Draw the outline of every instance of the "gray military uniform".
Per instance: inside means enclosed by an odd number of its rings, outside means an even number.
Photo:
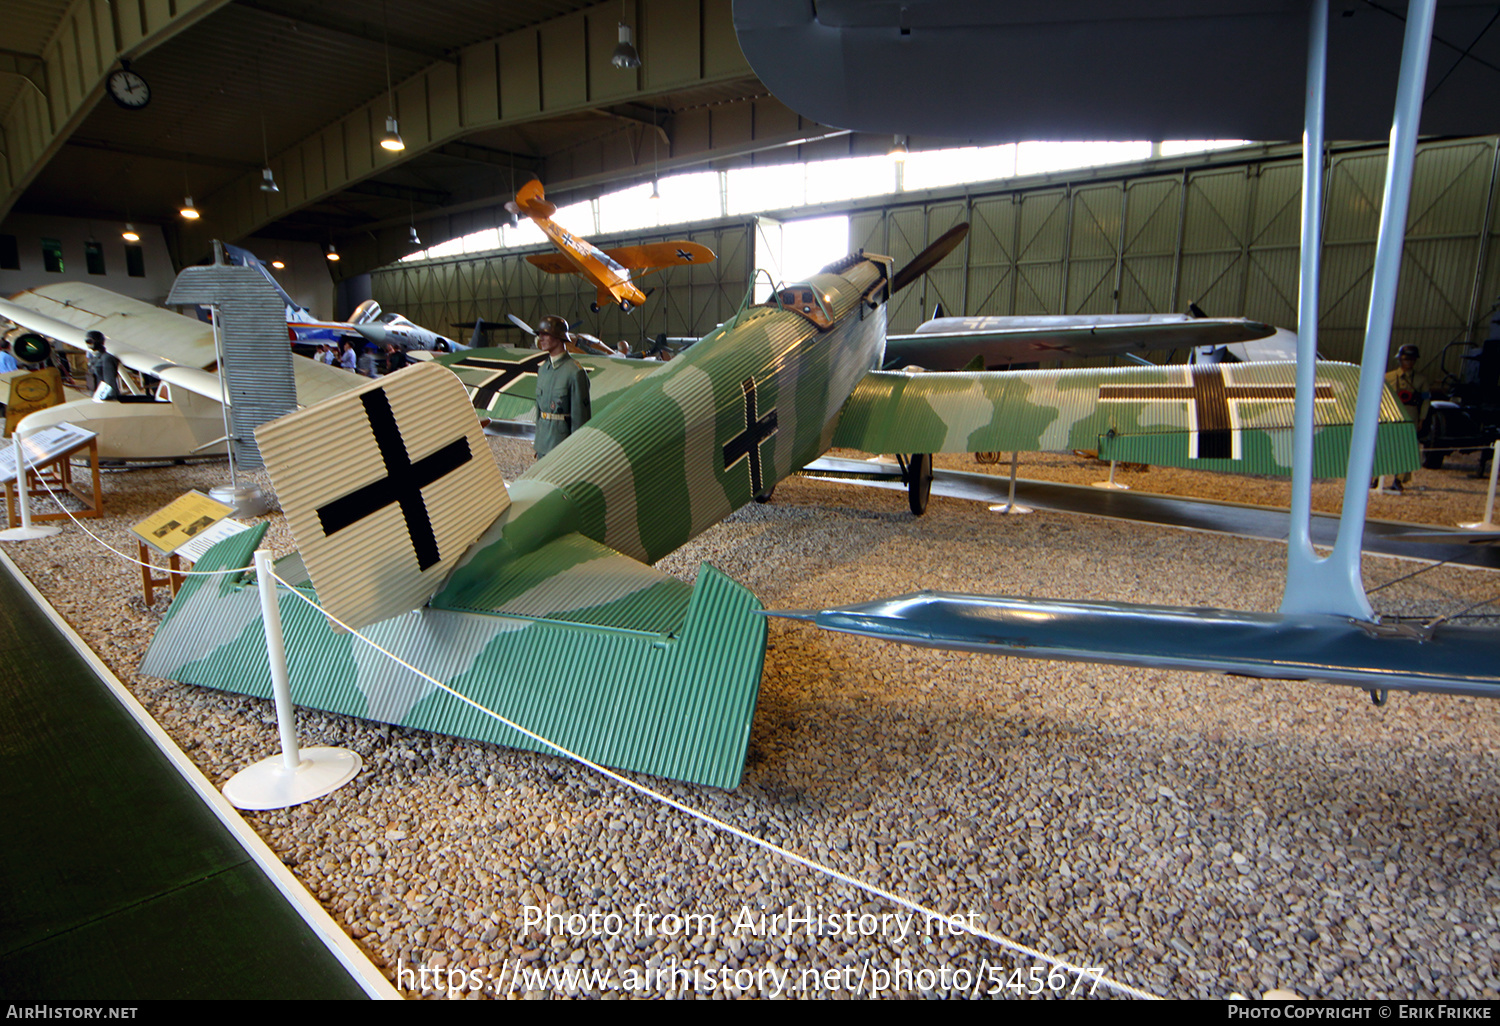
[[[538,370],[536,388],[536,432],[534,447],[538,457],[544,456],[574,432],[586,424],[591,416],[589,384],[587,372],[565,352],[555,364],[549,358]]]

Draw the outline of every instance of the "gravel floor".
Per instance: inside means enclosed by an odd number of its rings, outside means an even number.
[[[678,799],[841,871],[1156,995],[1209,998],[1284,988],[1323,998],[1500,996],[1499,704],[1399,693],[1382,709],[1354,689],[935,652],[822,633],[804,624],[774,619],[744,782],[730,792],[646,780]],[[832,996],[1047,992],[1045,964],[979,939],[948,935],[900,909],[722,834],[565,761],[317,713],[300,715],[303,740],[359,750],[367,770],[338,794],[298,809],[246,818],[403,991],[415,996]],[[1274,609],[1285,549],[1281,545],[1049,513],[1000,519],[980,505],[937,498],[919,521],[892,492],[793,479],[660,564],[686,579],[707,559],[753,589],[769,608],[812,608],[936,585],[955,590]],[[58,539],[4,547],[216,784],[278,746],[270,704],[143,677],[134,672],[158,616],[141,603],[139,573],[70,526]],[[108,517],[89,528],[133,556],[128,525],[190,488],[220,483],[222,464],[109,473],[105,483]],[[1416,495],[1374,498],[1372,516],[1437,523],[1480,518],[1485,484],[1456,469],[1418,472]],[[1500,576],[1443,567],[1375,594],[1381,612],[1448,611],[1500,593]],[[1155,470],[1120,477],[1138,490],[1284,502],[1284,483]],[[1022,477],[1088,481],[1108,472],[1072,457],[1023,456]],[[1370,587],[1409,572],[1410,564],[1369,557],[1364,568]],[[528,464],[524,444],[491,441],[507,478]],[[821,936],[785,915],[823,915]],[[278,514],[270,538],[280,552],[291,542]],[[1319,506],[1338,501],[1336,486],[1319,485]],[[957,456],[945,465],[984,470]]]

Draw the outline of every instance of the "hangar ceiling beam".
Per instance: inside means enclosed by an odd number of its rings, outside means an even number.
[[[396,113],[407,149],[395,157],[378,145],[388,107],[384,92],[340,120],[272,157],[271,165],[282,192],[268,195],[259,191],[260,175],[248,172],[202,204],[210,212],[199,230],[204,238],[241,239],[294,210],[323,199],[419,155],[431,153],[466,136],[633,102],[657,105],[653,99],[754,78],[735,37],[730,4],[721,0],[637,0],[636,42],[643,61],[639,69],[623,70],[611,66],[621,8],[610,1],[461,49],[457,64],[439,60],[396,86]],[[357,237],[340,241],[340,274],[354,274],[385,261],[375,241]],[[616,167],[623,176],[638,170],[623,139],[615,148],[600,146],[593,159],[595,173]],[[745,133],[754,131],[746,109]],[[710,139],[694,142],[706,148]]]
[[[38,88],[22,92],[0,118],[6,149],[0,161],[0,220],[6,216],[24,190],[104,96],[104,79],[120,58],[133,58],[149,51],[226,4],[227,0],[73,0],[52,36],[37,55],[41,65],[31,73],[45,79],[42,85],[20,70]],[[30,55],[11,55],[11,60],[23,60]]]
[[[236,170],[258,169],[260,165],[236,159],[156,147],[127,144],[75,136],[67,140],[66,145],[128,156],[138,156],[171,163],[226,168]]]
[[[318,4],[290,2],[286,0],[234,0],[240,6],[380,46],[387,45],[387,28],[381,22],[353,21],[332,16]],[[388,39],[389,46],[393,49],[421,55],[437,60],[458,64],[458,58],[451,50],[436,43],[415,38],[405,32]]]

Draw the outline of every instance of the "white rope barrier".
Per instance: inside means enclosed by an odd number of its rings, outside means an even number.
[[[952,932],[964,932],[1081,978],[1092,980],[1123,995],[1148,1000],[1161,1000],[1158,996],[1112,979],[1094,971],[1051,956],[1011,938],[976,927],[961,918],[946,916],[934,910],[756,836],[594,762],[485,707],[421,670],[326,612],[313,600],[272,571],[272,576],[293,594],[369,646],[466,705],[561,755],[640,794],[677,810],[713,828],[737,837],[791,862],[926,917],[928,922],[941,922]]]
[[[1162,1000],[1157,996],[1084,967],[1054,957],[1011,938],[975,926],[962,918],[952,917],[754,835],[592,761],[479,704],[411,664],[332,616],[315,602],[272,570],[269,575],[294,595],[375,650],[460,701],[551,750],[635,792],[677,810],[713,828],[743,840],[781,858],[925,917],[928,923],[942,923],[951,933],[966,933],[1069,974],[1092,981],[1125,996],[1147,1000]],[[57,504],[93,541],[128,563],[159,569],[120,552],[88,529],[43,481],[44,486]],[[252,566],[210,571],[177,571],[185,575],[206,576],[247,572]]]

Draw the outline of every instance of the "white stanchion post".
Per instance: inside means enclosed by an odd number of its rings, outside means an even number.
[[[1493,521],[1494,510],[1497,486],[1497,475],[1500,475],[1500,440],[1497,440],[1493,445],[1487,501],[1483,520],[1479,522],[1468,522],[1459,524],[1460,528],[1482,531],[1495,531],[1500,529]]]
[[[16,472],[16,488],[21,520],[21,527],[0,530],[0,540],[7,541],[31,540],[54,536],[60,533],[61,528],[49,526],[34,526],[31,517],[29,494],[22,444],[22,433],[18,425],[13,438]]]
[[[239,809],[263,810],[289,807],[327,795],[352,780],[362,767],[362,758],[353,751],[330,747],[300,749],[295,734],[294,708],[292,703],[276,589],[269,550],[260,549],[255,552],[255,562],[282,752],[280,756],[269,757],[237,773],[223,788],[224,796]]]
[[[1129,490],[1129,486],[1115,481],[1115,476],[1117,461],[1111,460],[1109,480],[1102,482],[1091,482],[1093,487],[1104,489],[1119,490]]]
[[[1008,501],[1003,505],[992,505],[988,507],[989,511],[1007,514],[1027,514],[1033,512],[1032,508],[1015,504],[1015,495],[1018,458],[1018,451],[1013,451],[1010,471]]]

